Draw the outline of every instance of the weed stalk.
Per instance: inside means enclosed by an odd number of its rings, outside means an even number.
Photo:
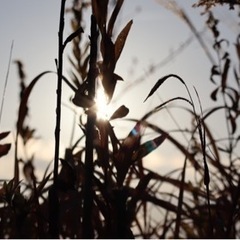
[[[96,118],[96,112],[89,110],[88,113],[86,129],[86,144],[85,167],[85,174],[83,190],[84,191],[83,206],[83,238],[93,238],[92,214],[93,198],[92,186],[93,172],[93,147],[94,149],[93,143],[95,126]],[[92,14],[91,19],[91,33],[90,40],[91,44],[90,51],[90,55],[89,70],[87,78],[88,86],[88,95],[91,101],[94,101],[95,93],[95,83],[97,71],[96,67],[97,57],[97,50],[98,46],[97,45],[98,35],[97,25],[95,17]]]
[[[64,48],[63,41],[64,19],[64,16],[65,6],[66,0],[61,0],[60,19],[58,37],[58,62],[56,59],[57,71],[58,75],[57,88],[57,92],[56,90],[57,96],[56,117],[55,140],[55,149],[54,164],[53,181],[53,185],[49,192],[50,215],[50,224],[49,228],[51,237],[56,238],[60,237],[59,236],[59,212],[58,191],[57,187],[58,181],[58,173],[59,157],[60,137],[61,115],[61,109],[62,87],[62,82],[63,60],[63,52]]]

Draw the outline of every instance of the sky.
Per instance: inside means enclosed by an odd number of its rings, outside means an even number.
[[[160,0],[126,0],[118,20],[118,32],[131,19],[133,19],[133,25],[128,37],[125,47],[116,67],[116,73],[123,77],[124,81],[118,84],[113,100],[113,109],[124,103],[130,110],[129,117],[139,118],[162,101],[177,96],[187,97],[186,91],[182,85],[173,80],[168,82],[147,102],[143,103],[149,91],[159,78],[171,73],[181,76],[194,94],[193,86],[197,89],[204,109],[210,107],[213,103],[209,101],[209,95],[213,86],[209,80],[211,65],[206,55],[187,24],[172,11],[163,7]],[[0,124],[0,132],[11,131],[10,135],[5,141],[13,143],[16,131],[15,127],[17,119],[19,92],[19,83],[14,60],[21,60],[24,64],[28,83],[38,74],[47,70],[56,71],[54,60],[57,56],[58,32],[60,5],[60,0],[43,1],[37,0],[9,0],[0,2],[0,80],[0,97],[5,96],[2,116]],[[37,128],[36,135],[39,139],[30,143],[28,155],[34,153],[36,167],[43,171],[53,158],[54,147],[55,114],[56,102],[56,75],[47,75],[42,78],[35,87],[29,99],[30,113],[29,120],[31,128]],[[64,84],[63,88],[61,137],[62,155],[65,147],[69,147],[74,116],[73,111],[64,105],[74,107],[68,100],[73,94]],[[237,17],[237,11],[230,11],[228,6],[214,8],[214,12],[217,18],[222,19],[221,25],[223,35],[234,41],[239,29]],[[166,144],[151,156],[158,156],[158,161],[153,157],[146,163],[154,168],[170,169],[168,159],[172,159],[170,167],[182,166],[183,162],[178,160],[178,155]],[[198,31],[203,31],[207,15],[201,15],[203,8],[192,8],[192,4],[197,1],[187,0],[177,0],[177,4],[185,11]],[[13,154],[14,145],[6,158],[0,159],[0,179],[11,178],[13,173]],[[131,129],[132,124],[122,121],[113,123],[120,136],[125,136]],[[169,115],[165,113],[154,118],[156,122],[167,128],[175,127]],[[182,112],[175,112],[178,122],[182,127],[189,120]],[[11,46],[13,41],[12,60],[4,96],[4,86],[6,77]],[[200,34],[210,49],[212,42],[211,35],[207,30]],[[66,59],[71,50],[70,44],[66,50],[64,65],[64,74],[68,74],[70,66]],[[71,32],[69,20],[69,14],[66,18],[64,34],[66,38]],[[217,135],[220,131],[213,118],[212,123]],[[81,134],[81,130],[76,126],[75,139]],[[83,35],[87,40],[89,31],[87,28]],[[72,2],[68,0],[68,5]]]

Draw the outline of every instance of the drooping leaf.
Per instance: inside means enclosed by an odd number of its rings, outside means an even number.
[[[24,90],[24,91],[22,94],[21,102],[19,107],[17,124],[17,128],[18,132],[22,130],[20,129],[23,129],[23,124],[26,116],[27,110],[27,103],[31,92],[33,88],[38,81],[40,79],[45,75],[51,73],[55,73],[56,75],[56,72],[50,71],[45,71],[36,76]],[[75,91],[76,89],[63,75],[63,80],[71,89]]]
[[[83,31],[82,27],[79,27],[76,31],[69,35],[64,42],[63,47],[64,49],[66,45],[70,42],[81,33],[83,33]]]
[[[144,99],[144,103],[149,97],[153,95],[158,88],[168,79],[171,77],[173,77],[177,79],[183,84],[185,85],[185,83],[178,75],[172,74],[168,74],[170,75],[167,75],[158,80],[156,84],[153,87],[150,92],[147,96],[145,100]]]
[[[178,100],[182,100],[188,103],[192,106],[192,102],[185,98],[179,97],[174,97],[176,98],[172,98],[155,107],[155,108],[148,112],[142,117],[142,121],[144,121],[152,115],[157,112],[161,110],[163,107],[171,102]]]
[[[25,90],[23,94],[19,109],[18,115],[17,128],[18,130],[22,129],[23,123],[26,116],[25,114],[26,112],[27,106],[27,102],[31,92],[34,86],[39,79],[43,76],[49,73],[51,73],[51,71],[45,71],[41,73],[34,78]]]
[[[122,30],[118,36],[115,43],[115,62],[117,62],[117,60],[118,60],[120,56],[126,41],[128,35],[132,25],[133,21],[134,20],[130,20],[127,24]]]
[[[119,107],[112,115],[110,119],[111,120],[119,118],[123,118],[124,117],[129,113],[129,109],[123,105]]]

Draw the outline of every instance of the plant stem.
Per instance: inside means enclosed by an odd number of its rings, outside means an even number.
[[[92,185],[93,173],[93,150],[94,146],[93,145],[94,133],[96,117],[96,113],[90,110],[89,111],[87,119],[86,132],[86,144],[85,167],[85,174],[83,190],[84,191],[83,204],[83,238],[93,238],[92,214],[93,198],[93,189]],[[96,71],[97,51],[97,42],[98,36],[97,25],[95,17],[92,14],[91,19],[91,33],[90,42],[91,40],[90,57],[89,70],[87,79],[88,83],[88,94],[90,99],[94,101],[95,93],[95,84],[97,69]]]
[[[66,0],[62,0],[61,6],[60,17],[59,31],[58,34],[59,39],[58,58],[58,64],[57,69],[58,73],[57,90],[57,100],[56,115],[56,119],[55,138],[55,148],[54,167],[54,184],[57,184],[58,170],[59,156],[60,138],[61,115],[61,108],[62,88],[62,81],[63,61],[63,39],[64,19],[64,14],[65,4]]]
[[[179,238],[179,234],[180,230],[181,222],[182,208],[183,204],[184,188],[185,178],[187,163],[187,158],[185,158],[182,172],[181,181],[180,190],[179,188],[178,205],[177,212],[176,223],[175,227],[174,236],[175,239]]]
[[[52,238],[59,238],[59,210],[58,191],[57,187],[58,181],[58,171],[59,159],[60,137],[61,115],[61,109],[62,87],[62,82],[63,60],[63,49],[64,51],[63,42],[64,19],[65,4],[66,0],[62,0],[61,2],[60,19],[58,37],[58,55],[57,70],[58,74],[57,89],[56,93],[57,93],[56,119],[55,138],[55,153],[54,160],[53,185],[49,192],[50,218],[50,224],[49,228],[50,232]]]

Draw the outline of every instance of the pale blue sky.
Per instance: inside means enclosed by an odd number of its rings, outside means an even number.
[[[11,44],[14,39],[13,60],[19,59],[24,62],[28,82],[41,72],[47,70],[55,70],[54,60],[57,56],[57,42],[58,22],[60,7],[60,0],[45,1],[41,0],[9,0],[0,2],[0,91],[2,97]],[[122,76],[125,81],[118,84],[116,94],[122,90],[129,88],[133,81],[146,74],[150,66],[161,62],[170,54],[178,49],[187,39],[193,35],[188,26],[172,12],[164,8],[156,0],[126,0],[119,21],[121,27],[133,18],[133,25],[124,49],[117,66],[116,73]],[[139,118],[159,102],[159,96],[155,95],[151,100],[143,104],[143,101],[151,88],[158,79],[166,74],[173,73],[177,74],[183,78],[192,90],[193,85],[198,89],[204,109],[213,104],[208,102],[210,90],[214,87],[209,83],[210,63],[196,39],[194,39],[178,56],[149,75],[145,76],[145,80],[130,91],[125,91],[121,96],[120,102],[116,102],[115,108],[122,103],[130,108],[130,116]],[[30,125],[38,130],[36,134],[42,138],[40,147],[53,146],[54,138],[56,93],[55,95],[56,78],[53,74],[45,77],[37,84],[30,98]],[[18,78],[16,72],[16,65],[11,63],[0,131],[10,130],[14,135],[17,116],[18,98]],[[236,11],[229,11],[228,6],[215,8],[216,17],[223,19],[223,27],[225,36],[235,37],[239,29],[236,19]],[[201,9],[194,9],[190,6],[196,1],[188,0],[178,0],[177,2],[186,12],[198,30],[203,29],[206,16],[200,16]],[[159,93],[162,99],[167,99],[176,96],[187,96],[183,87],[173,81],[166,84]],[[62,138],[62,146],[68,146],[73,115],[71,111],[63,107]],[[63,92],[63,102],[69,104],[70,91],[64,85]],[[0,167],[0,176],[7,176],[5,170],[6,164],[5,160],[1,158]],[[203,37],[210,48],[211,35],[205,32]],[[40,149],[35,156],[41,159],[48,150]],[[169,117],[165,116],[159,120],[164,125],[169,124]],[[71,32],[67,17],[66,22],[65,37]],[[65,73],[69,66],[65,60]],[[88,37],[87,30],[83,36]],[[67,52],[71,49],[69,45]]]

